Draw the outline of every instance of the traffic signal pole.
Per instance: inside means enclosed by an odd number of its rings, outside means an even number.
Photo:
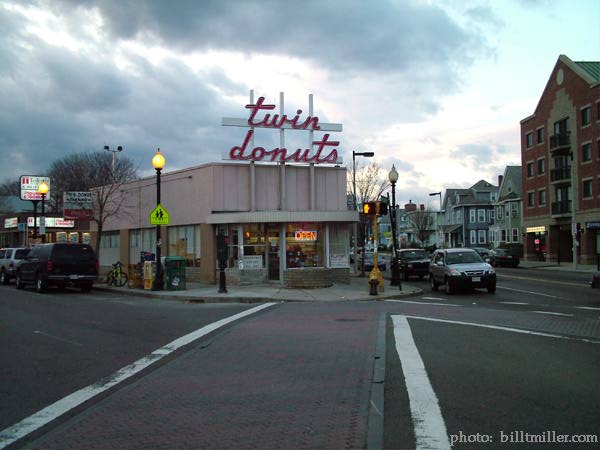
[[[378,231],[377,214],[372,214],[373,226],[374,253],[374,266],[372,270],[369,275],[369,285],[371,286],[376,283],[376,286],[380,288],[381,292],[385,291],[384,290],[384,283],[382,274],[378,267]],[[374,294],[371,292],[372,295],[377,295],[377,288],[375,288]]]

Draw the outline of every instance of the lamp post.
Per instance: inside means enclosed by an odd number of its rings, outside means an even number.
[[[437,227],[437,233],[438,233],[436,241],[437,241],[439,245],[437,246],[441,246],[440,237],[441,223],[442,203],[442,199],[441,192],[432,192],[434,193],[429,193],[429,196],[439,196],[440,207],[439,208],[439,213],[438,211],[439,217]]]
[[[163,290],[163,273],[161,259],[161,226],[157,224],[156,229],[156,270],[153,290]],[[157,176],[157,180],[156,184],[157,188],[156,202],[157,206],[160,205],[161,200],[160,181],[161,170],[164,168],[166,160],[160,152],[159,148],[152,159],[152,164],[156,171]]]
[[[122,146],[118,146],[116,150],[111,150],[109,146],[105,144],[104,149],[106,151],[112,152],[112,173],[114,178],[115,164],[115,156],[116,152],[122,152],[123,150]]]
[[[353,173],[353,202],[354,210],[358,211],[356,192],[356,181],[355,156],[374,157],[374,152],[357,152],[353,151],[352,153]],[[353,250],[354,254],[354,272],[356,275],[357,269],[358,256],[357,251],[357,244],[358,236],[356,222],[354,225],[354,246]],[[361,272],[361,276],[363,276],[365,272]]]
[[[45,243],[45,210],[44,206],[45,202],[45,198],[49,190],[49,185],[45,182],[41,182],[38,187],[38,193],[42,196],[41,203],[41,207],[40,228],[40,232],[42,239],[42,243]]]
[[[392,229],[392,240],[393,246],[391,270],[391,286],[398,286],[400,290],[402,289],[398,265],[397,244],[396,213],[395,190],[395,185],[399,177],[394,164],[388,176],[388,177],[392,187],[392,209],[390,212],[390,217]]]

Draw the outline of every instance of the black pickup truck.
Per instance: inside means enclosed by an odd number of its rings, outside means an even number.
[[[426,251],[422,249],[400,249],[398,252],[398,259],[399,269],[403,276],[403,280],[408,280],[410,276],[416,276],[420,279],[429,274],[430,259]]]

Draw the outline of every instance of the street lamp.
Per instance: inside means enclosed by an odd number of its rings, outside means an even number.
[[[437,246],[441,246],[440,238],[441,224],[442,204],[442,197],[441,192],[432,192],[434,193],[429,193],[429,196],[439,196],[440,205],[439,212],[439,217],[437,226],[438,228],[437,233],[437,237],[436,241],[437,241],[439,245]]]
[[[374,157],[374,152],[358,152],[352,151],[353,173],[353,202],[354,210],[357,211],[358,209],[356,197],[356,181],[355,156]],[[358,259],[357,248],[357,244],[358,236],[356,222],[354,225],[354,249],[353,247],[354,255],[354,272],[356,275],[357,269],[357,263]],[[361,276],[365,275],[361,272]]]
[[[42,196],[41,203],[40,231],[42,238],[42,243],[45,243],[45,209],[44,211],[45,198],[49,190],[49,187],[47,183],[43,181],[43,182],[39,184],[38,189],[38,193]]]
[[[122,152],[123,150],[122,146],[118,146],[116,150],[111,150],[109,146],[105,144],[104,149],[106,151],[112,152],[112,173],[114,178],[115,164],[115,153],[118,152]]]
[[[161,259],[161,226],[157,224],[156,229],[156,271],[153,290],[163,290],[163,273]],[[156,202],[157,206],[160,205],[161,200],[160,181],[161,170],[164,168],[166,160],[160,152],[159,148],[152,159],[152,164],[156,171],[157,176],[157,180],[156,184],[157,188]]]
[[[398,286],[400,290],[402,289],[399,272],[398,261],[396,235],[397,231],[396,226],[396,213],[395,190],[395,186],[399,176],[395,168],[395,165],[393,165],[388,177],[392,187],[392,209],[390,213],[390,217],[392,229],[392,240],[393,246],[391,270],[391,286]]]

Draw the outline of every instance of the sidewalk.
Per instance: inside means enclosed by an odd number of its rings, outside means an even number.
[[[560,264],[555,262],[535,261],[530,261],[520,260],[519,267],[530,269],[532,268],[541,269],[555,270],[569,272],[574,272],[593,273],[598,271],[596,264],[590,265],[577,264],[577,270],[574,270],[572,262],[561,262]]]
[[[207,284],[188,282],[186,290],[174,291],[155,291],[139,289],[131,289],[127,287],[109,287],[103,283],[94,284],[94,289],[108,291],[125,295],[145,296],[155,298],[204,303],[217,303],[221,302],[240,303],[268,302],[279,301],[312,302],[317,301],[321,302],[373,300],[379,300],[419,295],[423,293],[421,289],[402,284],[401,292],[397,287],[390,286],[390,280],[385,280],[384,292],[378,291],[378,295],[369,295],[368,278],[351,277],[351,284],[336,284],[328,288],[306,289],[287,289],[277,283],[246,286],[227,285],[227,293],[218,293],[218,284]]]

